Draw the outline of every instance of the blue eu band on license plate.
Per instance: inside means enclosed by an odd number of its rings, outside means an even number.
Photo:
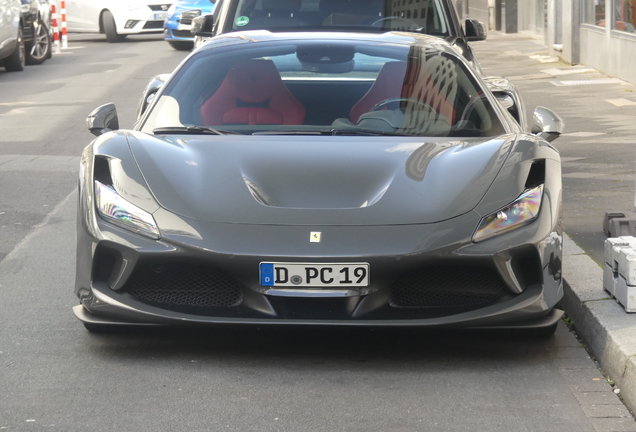
[[[259,268],[261,286],[294,287],[298,288],[305,287],[360,287],[369,285],[369,263],[280,263],[262,262]]]

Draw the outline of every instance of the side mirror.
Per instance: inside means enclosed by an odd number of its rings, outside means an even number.
[[[137,120],[139,120],[146,110],[154,98],[156,94],[159,90],[165,83],[170,76],[170,74],[161,74],[154,77],[149,83],[146,87],[143,93],[138,107],[137,114]]]
[[[485,25],[481,22],[473,19],[468,18],[465,22],[465,27],[466,39],[469,41],[481,41],[486,40],[487,36],[487,29]]]
[[[191,32],[194,36],[213,37],[214,24],[216,20],[216,13],[212,13],[194,18],[192,22],[191,28]]]
[[[553,141],[563,133],[565,126],[563,119],[559,115],[547,108],[539,106],[534,111],[532,128],[531,132],[549,142]]]
[[[93,135],[98,136],[110,131],[119,129],[118,118],[115,105],[112,103],[107,103],[93,110],[88,116],[86,120],[87,128]]]

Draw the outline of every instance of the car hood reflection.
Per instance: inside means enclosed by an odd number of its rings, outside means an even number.
[[[376,137],[266,136],[177,136],[156,137],[134,132],[129,137],[129,142],[137,162],[155,198],[167,210],[195,220],[227,223],[313,225],[371,225],[433,223],[459,216],[472,210],[488,190],[506,158],[512,143],[505,138],[456,140],[401,137]]]

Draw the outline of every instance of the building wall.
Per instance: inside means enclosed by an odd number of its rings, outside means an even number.
[[[604,28],[591,25],[583,24],[580,30],[580,62],[586,65],[602,71],[614,76],[631,82],[636,84],[636,36],[616,31],[608,31]]]
[[[488,0],[469,0],[468,5],[468,10],[467,17],[480,21],[488,26],[489,21],[489,4]],[[494,30],[493,28],[489,30]]]

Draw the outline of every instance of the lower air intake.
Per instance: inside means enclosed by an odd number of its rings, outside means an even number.
[[[193,264],[153,264],[151,265],[144,265],[136,269],[123,288],[130,296],[145,303],[156,304],[161,307],[172,306],[207,307],[232,307],[240,305],[243,299],[241,285],[227,274],[212,267]]]
[[[506,297],[511,296],[511,292],[495,270],[487,267],[435,267],[419,269],[402,275],[392,285],[391,291],[390,306],[404,308],[463,308],[474,309],[492,304]]]

